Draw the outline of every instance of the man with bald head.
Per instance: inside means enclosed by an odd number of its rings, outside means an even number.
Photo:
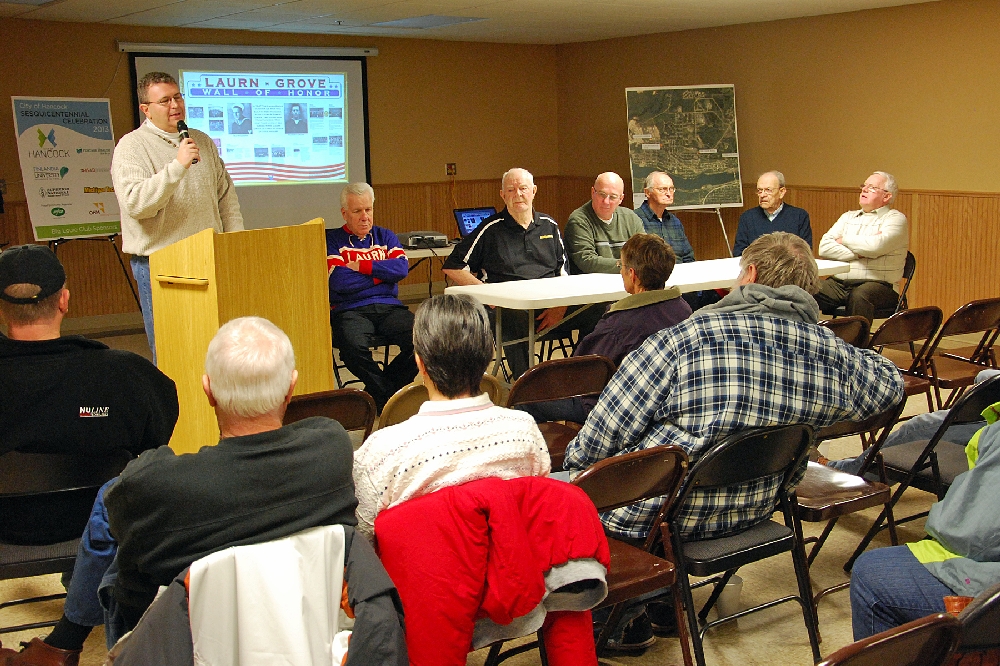
[[[533,202],[537,189],[531,173],[524,169],[514,167],[502,176],[501,196],[506,205],[500,212],[484,220],[477,229],[458,244],[443,265],[443,272],[452,284],[470,285],[552,277],[568,274],[566,255],[558,225],[553,218],[534,210]],[[528,324],[526,313],[520,310],[504,310],[502,317],[505,340],[526,337]],[[527,343],[505,347],[513,378],[520,376],[528,367]],[[553,307],[538,314],[536,326],[539,331],[557,324],[566,314],[566,307]]]
[[[733,252],[734,256],[740,256],[745,248],[760,236],[778,231],[792,233],[800,237],[811,247],[813,242],[809,214],[804,210],[783,202],[786,191],[784,175],[778,171],[768,171],[758,178],[756,190],[759,202],[759,206],[746,210],[740,217]]]
[[[644,230],[642,220],[631,209],[619,207],[624,195],[624,181],[618,174],[611,172],[599,174],[592,188],[591,200],[577,209],[570,215],[565,228],[567,246],[572,273],[618,273],[620,269],[619,259],[622,247],[630,237]]]

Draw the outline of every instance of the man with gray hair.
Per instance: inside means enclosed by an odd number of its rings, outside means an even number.
[[[526,413],[495,406],[479,386],[493,355],[493,337],[485,308],[469,296],[445,294],[425,301],[417,311],[413,334],[417,366],[430,399],[422,404],[418,414],[403,422],[374,432],[355,454],[354,478],[358,496],[358,530],[373,539],[375,517],[383,510],[438,489],[486,477],[508,478],[548,475],[551,466],[547,446],[533,419]]]
[[[483,221],[477,229],[457,245],[443,266],[443,272],[455,285],[470,285],[552,277],[568,274],[567,257],[558,225],[553,218],[535,210],[533,204],[537,189],[531,173],[521,168],[513,168],[503,174],[500,194],[505,203],[505,209]],[[529,323],[523,310],[503,310],[502,317],[504,341],[526,337]],[[528,351],[526,342],[504,347],[514,381],[528,368]],[[537,315],[536,327],[540,332],[560,323],[568,309],[563,306],[546,309]],[[579,324],[567,322],[551,333],[571,329]]]
[[[908,231],[906,215],[892,208],[898,194],[896,182],[892,175],[883,171],[875,171],[862,186],[859,200],[861,209],[844,213],[822,238],[819,245],[819,257],[827,259],[850,262],[850,270],[846,275],[828,278],[822,284],[815,298],[824,314],[835,314],[840,306],[846,306],[846,315],[860,315],[872,321],[877,309],[894,309],[899,298],[894,285],[901,279],[908,249]]]
[[[360,182],[347,185],[341,192],[340,198],[343,227],[326,231],[333,346],[339,350],[341,359],[349,370],[364,383],[365,389],[374,399],[379,411],[396,391],[412,381],[417,372],[413,359],[412,335],[413,315],[398,298],[398,282],[407,276],[409,267],[405,253],[396,235],[387,228],[375,226],[373,222],[374,190],[368,183]],[[373,359],[371,349],[377,338],[400,349],[399,355],[382,370]]]
[[[691,465],[727,436],[745,428],[801,423],[819,427],[846,420],[862,420],[885,410],[904,398],[902,379],[894,364],[873,351],[856,349],[817,324],[819,312],[812,294],[817,288],[818,270],[809,245],[793,234],[778,232],[759,237],[741,255],[741,273],[732,291],[718,303],[705,307],[688,319],[649,337],[636,351],[626,356],[575,439],[568,444],[563,468],[579,472],[610,456],[672,443],[687,451]],[[768,519],[774,510],[773,499],[782,480],[778,474],[760,483],[693,492],[679,517],[681,531],[687,541],[735,534]],[[603,514],[604,525],[613,536],[630,539],[645,539],[663,500],[657,497]],[[652,628],[643,641],[634,626],[628,635],[632,644],[650,641]],[[797,484],[806,471],[804,465],[793,480]]]
[[[765,234],[781,231],[795,234],[804,240],[808,246],[812,247],[812,232],[808,213],[804,210],[783,202],[786,191],[784,175],[778,171],[768,171],[758,178],[756,191],[760,205],[747,210],[740,217],[733,252],[734,256],[740,256],[745,248],[757,238]]]
[[[337,422],[321,417],[308,418],[282,427],[282,420],[298,378],[290,339],[271,322],[255,316],[234,319],[222,326],[208,347],[202,384],[208,400],[215,411],[222,437],[216,446],[205,446],[193,455],[177,455],[167,446],[145,453],[129,464],[106,493],[105,501],[111,531],[118,543],[117,576],[107,575],[101,591],[110,613],[109,635],[115,637],[134,627],[161,585],[168,585],[182,570],[197,559],[229,547],[266,542],[321,525],[354,525],[356,501],[351,473],[353,449],[346,431]]]

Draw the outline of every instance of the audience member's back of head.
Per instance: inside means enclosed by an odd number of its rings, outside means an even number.
[[[819,288],[818,268],[810,246],[801,238],[793,234],[785,232],[774,232],[757,238],[743,252],[740,262],[742,268],[752,265],[756,267],[757,273],[755,283],[775,288],[791,285],[798,286],[810,294],[815,294]]]
[[[284,332],[268,320],[258,317],[244,317],[229,321],[221,327],[209,345],[205,363],[205,370],[210,382],[212,393],[220,410],[231,415],[249,418],[271,413],[283,405],[295,374],[295,359],[291,342]]]
[[[479,395],[482,378],[493,356],[493,339],[487,314],[484,307],[468,295],[437,295],[426,301],[418,308],[413,329],[414,350],[424,364],[428,376],[438,391],[448,398]]]
[[[7,324],[28,325],[38,322],[50,320],[58,314],[61,295],[66,283],[65,271],[55,254],[45,246],[35,245],[26,245],[10,248],[0,255],[0,313]]]
[[[634,269],[640,285],[647,291],[663,289],[672,272],[676,262],[676,254],[670,245],[662,238],[654,234],[634,234],[622,247],[620,258],[622,266]]]

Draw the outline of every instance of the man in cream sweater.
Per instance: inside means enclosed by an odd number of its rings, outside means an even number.
[[[177,123],[185,118],[185,103],[176,80],[165,72],[149,72],[138,82],[138,106],[147,118],[139,128],[123,136],[115,148],[111,173],[120,208],[124,251],[132,255],[131,266],[138,285],[145,330],[155,359],[155,350],[148,255],[209,227],[218,232],[242,230],[244,226],[234,185],[210,137],[197,130],[190,130],[190,138],[180,140]]]

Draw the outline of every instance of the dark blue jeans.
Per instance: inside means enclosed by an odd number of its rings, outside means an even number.
[[[859,557],[853,568],[850,587],[854,640],[859,640],[937,612],[945,612],[943,597],[955,594],[952,590],[937,579],[913,555],[907,546],[893,546],[866,552]]]

